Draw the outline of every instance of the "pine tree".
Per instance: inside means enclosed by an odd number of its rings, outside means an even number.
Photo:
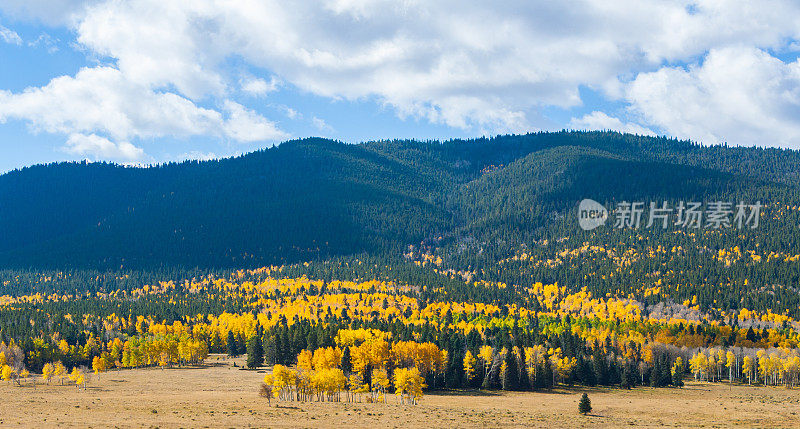
[[[553,386],[554,381],[553,378],[553,373],[551,365],[549,359],[544,359],[543,369],[542,374],[543,387],[550,390]]]
[[[503,373],[502,386],[503,390],[518,390],[519,375],[519,371],[515,354],[513,350],[509,347],[504,360],[505,364],[505,372]]]
[[[232,331],[228,331],[227,338],[227,352],[229,357],[238,357],[238,348],[234,334]]]
[[[628,364],[627,363],[623,366],[620,383],[620,387],[624,389],[629,389],[632,387],[630,381],[630,369]]]
[[[247,347],[246,340],[244,334],[240,334],[236,336],[236,346],[237,350],[236,352],[236,356],[239,356],[247,353]]]
[[[679,372],[675,372],[672,377],[672,385],[676,387],[683,387],[684,385],[683,378],[683,374]]]
[[[578,407],[578,412],[584,415],[585,415],[592,411],[591,402],[587,394],[583,393],[580,400]]]
[[[609,385],[608,368],[606,361],[605,356],[599,346],[596,345],[592,359],[593,363],[593,368],[597,384],[604,385]]]
[[[264,351],[264,358],[265,364],[269,366],[274,365],[277,361],[277,346],[274,335],[265,335],[262,341],[262,347]]]
[[[526,355],[524,347],[520,348],[521,356],[519,367],[519,379],[518,386],[519,390],[524,391],[530,391],[532,388],[527,368],[525,364],[526,360]]]
[[[579,376],[585,385],[590,386],[594,386],[597,384],[597,380],[594,369],[590,364],[589,361],[581,357],[578,362]]]
[[[247,342],[247,367],[253,369],[258,367],[263,364],[264,357],[264,353],[261,341],[261,337],[258,335],[253,335]]]
[[[351,352],[349,347],[344,347],[344,350],[342,354],[341,363],[341,368],[346,375],[352,372]]]

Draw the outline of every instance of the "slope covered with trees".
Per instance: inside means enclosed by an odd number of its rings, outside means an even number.
[[[371,278],[441,286],[422,291],[425,299],[447,293],[448,298],[508,303],[520,301],[518,291],[539,282],[558,283],[576,291],[583,287],[596,294],[630,295],[647,304],[697,302],[701,309],[716,314],[744,309],[800,316],[800,234],[800,152],[780,149],[705,147],[685,141],[602,132],[560,132],[441,142],[385,141],[352,145],[321,139],[300,140],[231,159],[130,168],[106,164],[65,163],[31,167],[0,176],[0,272],[3,293],[32,293],[54,289],[70,291],[106,291],[132,288],[166,279],[187,279],[211,273],[225,275],[232,269],[282,265],[286,275],[345,280]],[[596,199],[611,210],[622,201],[665,202],[674,208],[682,201],[763,203],[759,228],[686,229],[681,227],[621,229],[608,225],[589,232],[579,229],[576,213],[577,203],[584,198]],[[482,288],[480,282],[507,284],[509,288]],[[50,273],[48,282],[36,281],[41,273]]]
[[[389,141],[351,145],[320,139],[294,141],[236,158],[138,168],[101,164],[66,163],[32,167],[0,176],[0,377],[20,384],[33,372],[85,387],[89,370],[196,365],[210,353],[247,354],[247,366],[273,365],[262,386],[262,394],[282,400],[384,400],[390,392],[410,403],[418,403],[424,388],[461,387],[515,390],[549,389],[555,385],[681,386],[685,376],[702,380],[794,386],[800,376],[800,159],[796,151],[698,146],[689,142],[619,134],[562,132],[443,142]],[[744,227],[688,227],[669,217],[666,227],[649,225],[646,208],[639,228],[615,228],[613,220],[590,232],[580,228],[576,209],[583,198],[595,199],[611,211],[626,201],[680,206],[687,201],[760,204],[761,212]]]
[[[211,268],[252,267],[360,253],[391,254],[408,245],[435,238],[455,239],[479,235],[484,239],[501,237],[519,243],[563,232],[557,228],[574,228],[575,222],[555,226],[550,220],[565,216],[580,199],[588,197],[604,202],[638,198],[648,200],[776,197],[790,204],[796,202],[800,157],[797,152],[772,149],[703,147],[682,141],[607,133],[563,132],[444,142],[388,141],[351,145],[320,139],[299,140],[232,159],[164,165],[148,168],[128,168],[105,164],[63,163],[32,167],[0,175],[0,267],[149,268],[158,267]]]

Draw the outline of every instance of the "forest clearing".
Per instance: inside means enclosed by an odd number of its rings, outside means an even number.
[[[155,368],[130,369],[90,375],[86,390],[79,390],[73,385],[43,384],[39,378],[34,389],[29,381],[22,389],[6,382],[0,383],[0,396],[4,397],[0,419],[0,426],[95,427],[426,427],[446,425],[453,427],[615,427],[627,426],[648,427],[662,426],[683,427],[792,427],[800,420],[800,390],[770,387],[688,381],[683,388],[638,388],[630,390],[615,388],[560,387],[548,392],[518,392],[467,390],[431,391],[423,397],[418,405],[401,405],[394,395],[387,395],[387,403],[305,402],[272,400],[271,405],[258,395],[258,386],[266,371],[242,370],[244,359],[232,359],[219,355],[211,355],[203,367],[165,369]],[[592,400],[593,410],[587,417],[577,414],[577,403],[582,392],[587,392]]]

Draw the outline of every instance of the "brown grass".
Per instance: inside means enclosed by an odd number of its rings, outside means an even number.
[[[677,427],[797,427],[800,423],[800,390],[698,383],[690,383],[682,389],[559,389],[551,393],[514,393],[467,391],[440,392],[425,396],[419,406],[399,405],[392,395],[388,404],[373,404],[272,402],[272,407],[258,394],[263,372],[241,370],[232,366],[232,361],[214,356],[208,367],[184,369],[143,369],[104,373],[98,377],[90,376],[87,390],[79,391],[73,386],[44,385],[17,387],[4,383],[0,384],[0,426],[49,427],[69,426],[86,427],[363,427],[380,428],[407,427],[619,427],[623,426],[646,427],[670,426]],[[587,391],[594,407],[590,416],[580,416],[577,411],[579,396]]]

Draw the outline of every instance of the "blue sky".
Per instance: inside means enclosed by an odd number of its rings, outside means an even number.
[[[294,2],[197,0],[192,2],[85,0],[5,0],[0,7],[0,172],[42,162],[85,159],[137,164],[228,156],[274,145],[291,138],[323,136],[350,142],[390,138],[442,139],[557,129],[611,129],[642,134],[664,134],[702,142],[800,148],[800,5],[795,1],[771,1],[766,5],[734,0],[694,1],[509,1],[499,5],[476,1],[298,0]]]

